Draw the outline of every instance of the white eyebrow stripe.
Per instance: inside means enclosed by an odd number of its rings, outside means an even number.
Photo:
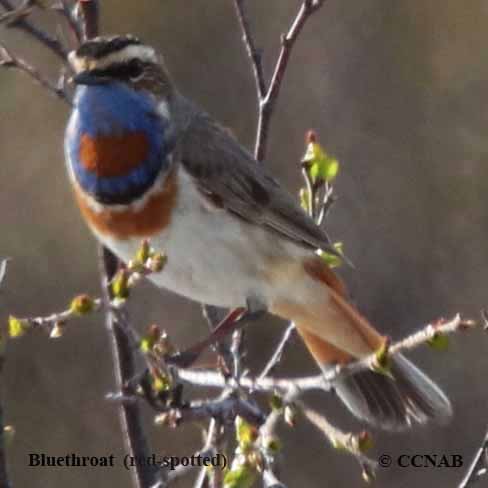
[[[154,49],[150,47],[141,45],[128,45],[122,49],[99,59],[95,59],[88,57],[78,57],[74,51],[68,55],[69,61],[76,73],[89,69],[103,69],[109,66],[136,58],[144,62],[157,63],[157,57]]]

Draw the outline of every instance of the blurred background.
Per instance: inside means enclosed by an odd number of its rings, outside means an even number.
[[[460,313],[478,318],[480,309],[487,305],[486,286],[488,222],[487,103],[488,64],[483,61],[487,38],[488,5],[485,0],[455,1],[329,0],[307,25],[295,49],[274,118],[267,162],[281,181],[296,195],[301,183],[298,163],[304,150],[304,131],[314,127],[327,150],[341,161],[341,171],[335,186],[339,198],[327,222],[332,238],[341,241],[357,269],[342,272],[360,309],[383,331],[397,339],[434,319]],[[83,292],[99,294],[96,244],[82,222],[68,187],[61,144],[69,109],[18,72],[0,70],[0,255],[13,259],[0,295],[0,321],[4,324],[9,313],[20,316],[41,315],[64,309],[74,295]],[[124,468],[27,468],[28,453],[96,455],[124,454],[115,406],[103,397],[114,388],[108,343],[101,316],[73,323],[61,341],[52,341],[39,331],[8,345],[3,388],[7,420],[18,432],[8,451],[11,473],[15,487],[132,486]],[[232,129],[243,143],[252,148],[256,121],[254,83],[230,0],[157,1],[124,2],[109,0],[102,2],[102,28],[105,33],[135,33],[162,52],[179,88]],[[454,405],[455,415],[449,426],[418,428],[405,434],[374,433],[374,456],[425,453],[462,454],[464,468],[391,468],[378,471],[378,487],[456,486],[483,437],[488,419],[486,378],[488,337],[481,330],[452,337],[448,352],[436,352],[424,347],[410,356],[447,391]],[[294,429],[281,429],[286,459],[282,476],[289,486],[363,486],[355,460],[332,449],[314,428],[302,420]],[[146,285],[136,291],[131,302],[132,317],[140,331],[153,321],[162,325],[181,348],[207,333],[198,305]],[[288,26],[300,3],[296,0],[248,0],[249,11],[258,45],[264,48],[268,76],[279,48],[279,36]],[[144,409],[154,451],[163,455],[190,455],[202,444],[199,429],[188,425],[175,431],[153,427],[151,411]],[[250,327],[247,335],[251,368],[262,367],[285,325],[270,318]],[[14,51],[56,78],[59,68],[58,60],[19,33],[0,27],[0,38]],[[362,428],[335,400],[325,395],[309,395],[307,400],[345,430]],[[302,374],[316,371],[303,346],[296,339],[288,350],[280,374]],[[51,29],[58,28],[52,13],[35,18]],[[183,479],[178,486],[191,486],[192,480]]]

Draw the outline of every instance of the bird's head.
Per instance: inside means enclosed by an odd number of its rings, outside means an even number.
[[[152,47],[147,46],[132,35],[111,37],[100,37],[89,40],[69,54],[69,61],[74,72],[73,81],[78,86],[69,123],[66,130],[65,147],[70,174],[82,193],[98,205],[126,205],[140,199],[152,189],[159,177],[169,171],[176,129],[174,111],[174,99],[178,98],[160,58]]]
[[[125,36],[98,37],[85,42],[77,49],[69,54],[68,58],[74,73],[73,82],[78,85],[100,85],[114,83],[122,83],[132,90],[149,92],[157,96],[168,97],[171,93],[171,83],[162,61],[153,48],[144,44],[138,39],[130,34]]]

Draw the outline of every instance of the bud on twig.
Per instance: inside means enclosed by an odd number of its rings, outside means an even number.
[[[296,411],[296,407],[290,404],[289,404],[285,406],[284,411],[284,419],[287,424],[291,427],[295,427],[296,423],[296,416],[297,412]]]
[[[50,338],[54,339],[61,338],[64,333],[64,331],[65,323],[61,321],[57,321],[53,326],[50,333]]]
[[[153,272],[158,272],[162,271],[167,261],[167,259],[166,255],[160,253],[156,253],[150,257],[147,262],[147,265],[149,269]]]
[[[339,162],[334,158],[329,156],[317,141],[317,134],[313,131],[308,131],[306,137],[306,142],[307,144],[305,153],[302,159],[302,165],[306,170],[313,184],[331,183],[337,176],[339,169]]]
[[[391,340],[385,336],[382,343],[375,353],[374,359],[371,365],[371,367],[375,372],[389,376],[391,376],[390,368],[391,366],[391,360],[389,350],[391,344]]]
[[[30,325],[28,321],[24,319],[20,319],[14,316],[10,316],[8,320],[8,334],[10,338],[16,338],[20,337],[25,334],[25,332],[29,329]]]
[[[129,277],[130,275],[127,269],[121,269],[115,276],[111,286],[112,292],[114,298],[119,300],[124,301],[128,298],[130,293],[129,286]]]
[[[85,294],[81,294],[83,295],[79,295],[73,299],[70,305],[70,311],[75,315],[81,316],[89,313],[93,311],[95,307],[95,303],[93,299],[89,296]]]

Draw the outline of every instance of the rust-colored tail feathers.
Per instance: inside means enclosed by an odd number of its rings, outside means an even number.
[[[305,269],[313,284],[309,282],[306,286],[310,301],[305,305],[282,303],[276,305],[275,313],[295,322],[298,330],[307,347],[323,372],[335,364],[346,364],[369,354],[378,348],[383,338],[354,307],[348,303],[344,285],[330,269],[324,267],[322,263],[314,260],[306,263]],[[423,373],[402,355],[395,355],[392,359],[391,371],[393,378],[367,370],[344,378],[336,383],[335,389],[339,397],[355,416],[377,427],[388,430],[402,430],[416,422],[422,424],[430,420],[441,422],[447,421],[452,413],[450,402],[440,389]]]

